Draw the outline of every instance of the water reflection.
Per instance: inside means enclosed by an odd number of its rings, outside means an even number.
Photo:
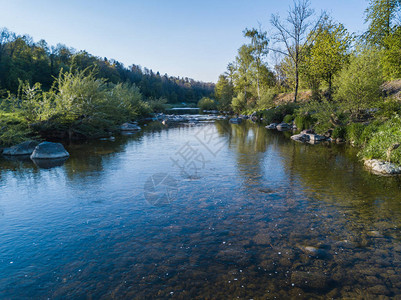
[[[207,165],[197,180],[185,179],[168,159],[187,141],[194,147],[202,147],[195,137],[202,125],[193,127],[182,125],[165,129],[159,124],[150,125],[141,132],[129,137],[118,137],[113,141],[94,141],[66,146],[72,157],[61,166],[48,170],[37,168],[32,162],[0,160],[0,297],[5,298],[169,298],[241,298],[245,299],[304,298],[376,298],[380,296],[393,297],[401,292],[401,244],[400,239],[401,195],[399,178],[383,178],[368,174],[355,156],[355,150],[342,145],[306,145],[293,142],[288,137],[291,133],[270,131],[249,121],[239,125],[217,120],[215,126],[224,147]],[[177,192],[169,205],[153,206],[146,201],[143,188],[150,177],[161,172],[177,181]]]

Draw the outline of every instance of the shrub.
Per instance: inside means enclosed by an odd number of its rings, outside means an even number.
[[[261,97],[257,104],[257,108],[262,110],[266,109],[270,109],[274,107],[274,98],[276,97],[276,93],[273,89],[269,89],[267,90],[262,92]]]
[[[244,93],[240,93],[237,95],[238,96],[233,98],[232,103],[231,105],[234,112],[236,113],[240,113],[246,109],[246,101]]]
[[[198,106],[202,111],[207,110],[213,110],[217,109],[217,105],[215,101],[212,99],[205,97],[199,100],[198,105]]]
[[[360,152],[360,155],[366,158],[371,158],[387,160],[387,151],[390,147],[396,143],[401,143],[401,118],[397,115],[392,118],[377,128],[367,143],[366,147]],[[401,165],[401,147],[391,152],[391,161]]]
[[[299,130],[309,129],[313,127],[315,121],[309,114],[305,114],[303,115],[299,115],[294,119],[295,124]]]
[[[285,116],[283,120],[284,123],[292,123],[293,119],[294,121],[294,116],[289,114],[285,115]]]
[[[335,127],[332,134],[332,138],[336,139],[338,138],[345,139],[346,137],[346,127],[342,126],[339,126]]]

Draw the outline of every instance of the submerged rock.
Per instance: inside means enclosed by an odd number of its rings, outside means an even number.
[[[3,151],[3,155],[15,156],[26,155],[31,155],[35,149],[35,148],[39,143],[35,141],[27,141],[25,142],[24,142],[9,148],[5,148]]]
[[[141,130],[141,126],[140,128],[136,123],[132,123],[126,122],[128,123],[125,123],[120,126],[120,130],[123,131],[137,131]]]
[[[58,143],[47,142],[43,142],[36,146],[36,147],[31,156],[31,160],[38,159],[55,159],[69,157],[69,154],[65,149],[62,144]]]
[[[368,160],[365,160],[364,165],[370,170],[374,173],[380,175],[394,175],[401,174],[401,167],[389,162],[382,161],[377,159],[372,159]]]
[[[314,272],[297,271],[291,274],[291,282],[293,286],[301,288],[305,290],[324,290],[328,288],[330,283],[327,276],[322,273]]]
[[[228,121],[231,123],[236,124],[240,124],[242,122],[242,118],[232,118]]]

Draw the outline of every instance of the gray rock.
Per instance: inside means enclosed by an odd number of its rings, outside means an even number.
[[[291,125],[290,125],[286,123],[281,123],[277,125],[276,129],[280,131],[290,130],[291,129]]]
[[[120,130],[123,131],[137,131],[141,130],[141,126],[140,128],[136,123],[127,123],[129,122],[125,123],[120,126]]]
[[[382,161],[377,159],[371,159],[369,160],[365,160],[364,163],[367,168],[371,171],[376,174],[383,175],[394,175],[401,174],[401,167],[389,162]]]
[[[309,141],[310,139],[309,135],[307,134],[303,134],[302,133],[295,135],[291,136],[291,139],[298,142],[302,142],[304,143]]]
[[[65,150],[62,144],[58,143],[47,142],[43,142],[36,146],[36,147],[31,156],[31,159],[55,159],[69,157],[69,153]]]
[[[268,125],[264,128],[271,129],[276,129],[277,125],[277,123],[272,123]]]
[[[310,141],[314,142],[318,142],[326,140],[326,137],[321,135],[315,134],[308,134],[309,138]]]
[[[39,143],[35,141],[27,141],[25,142],[24,142],[9,148],[5,148],[3,151],[3,155],[17,156],[22,155],[31,155],[33,152],[35,148]]]

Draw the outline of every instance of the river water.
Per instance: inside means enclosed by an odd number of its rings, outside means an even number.
[[[150,124],[139,133],[108,140],[66,145],[71,157],[61,166],[40,168],[29,160],[8,160],[0,157],[0,298],[5,299],[112,299],[128,298],[143,299],[206,299],[361,298],[393,297],[401,293],[401,183],[399,177],[378,177],[367,172],[358,160],[354,149],[341,145],[308,145],[296,143],[289,139],[289,133],[270,131],[249,121],[237,126],[224,121],[165,127],[158,123]]]

